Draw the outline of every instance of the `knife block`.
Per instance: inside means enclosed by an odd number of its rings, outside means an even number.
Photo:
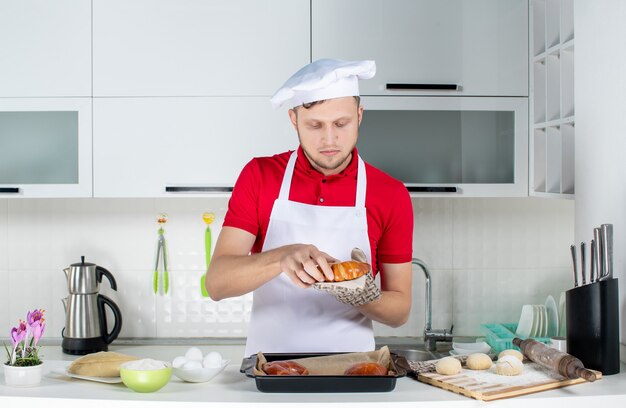
[[[618,279],[610,279],[599,281],[572,289],[566,292],[567,353],[581,360],[585,367],[600,371],[605,375],[615,374],[619,372],[620,361],[619,356],[619,310]]]

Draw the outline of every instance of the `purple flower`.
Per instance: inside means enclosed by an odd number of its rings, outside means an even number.
[[[27,329],[26,324],[24,321],[20,320],[18,327],[16,327],[12,328],[11,333],[11,340],[14,348],[23,340],[27,333]]]
[[[45,322],[41,324],[37,325],[32,328],[33,332],[33,347],[36,347],[39,340],[43,335],[45,327]]]
[[[35,325],[38,325],[44,322],[45,319],[44,319],[43,315],[45,311],[41,309],[37,309],[27,313],[27,321],[29,326],[32,327]]]

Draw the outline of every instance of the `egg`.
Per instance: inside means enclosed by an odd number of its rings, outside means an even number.
[[[200,349],[196,347],[190,347],[185,354],[185,357],[189,360],[196,360],[201,362],[203,359],[203,355]]]
[[[221,367],[222,365],[222,356],[217,352],[212,351],[214,352],[209,352],[204,358],[202,363],[204,368],[210,368]]]
[[[182,356],[177,356],[172,362],[172,367],[177,368],[181,368],[188,360],[186,357]]]
[[[203,368],[201,362],[196,360],[188,360],[182,367],[183,369],[188,370],[195,369],[199,369]]]

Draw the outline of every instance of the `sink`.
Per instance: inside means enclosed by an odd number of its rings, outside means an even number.
[[[428,350],[412,349],[397,349],[391,348],[390,350],[391,352],[404,357],[408,360],[413,361],[425,361],[438,359],[444,356],[442,353],[427,351]]]

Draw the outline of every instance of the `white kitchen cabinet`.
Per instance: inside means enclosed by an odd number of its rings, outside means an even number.
[[[91,95],[91,0],[26,0],[14,1],[2,0],[0,6],[0,97],[82,97]]]
[[[272,109],[267,97],[215,97],[163,98],[94,98],[94,197],[138,197],[197,196],[196,190],[214,195],[228,195],[244,165],[255,156],[271,155],[298,147],[297,136],[285,111],[276,111]]]
[[[0,198],[27,197],[92,197],[92,98],[0,98]]]
[[[528,0],[396,0],[391,2],[382,0],[312,0],[312,59],[335,58],[346,60],[374,59],[377,65],[377,73],[374,78],[360,83],[361,93],[365,95],[448,95],[479,96],[528,96]],[[388,89],[388,84],[395,84],[403,89]],[[436,89],[440,84],[452,89]]]
[[[94,96],[270,96],[294,72],[310,61],[310,7],[309,0],[125,0],[93,0],[93,70]]]
[[[528,195],[528,102],[526,97],[509,98],[499,97],[366,97],[361,98],[365,109],[357,145],[364,160],[403,182],[413,196],[444,197],[517,197]]]
[[[533,131],[530,137],[530,150],[531,154],[529,195],[533,196],[574,199],[575,190],[574,167],[575,104],[574,94],[574,0],[532,0],[530,4],[530,25],[532,36],[530,51],[530,70],[531,74],[530,85],[530,126]]]

